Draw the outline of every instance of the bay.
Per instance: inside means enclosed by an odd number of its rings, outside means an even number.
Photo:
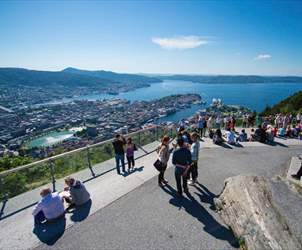
[[[226,104],[237,105],[241,105],[256,111],[260,112],[264,109],[266,105],[273,105],[292,94],[302,89],[302,83],[253,83],[215,84],[195,83],[187,81],[170,80],[166,80],[160,83],[153,83],[150,87],[140,88],[132,91],[120,93],[118,95],[98,94],[85,95],[73,98],[60,100],[51,103],[56,103],[69,102],[75,100],[95,100],[113,98],[119,98],[126,99],[131,101],[142,100],[148,101],[170,95],[192,93],[200,94],[202,98],[209,105],[213,98],[219,98]]]

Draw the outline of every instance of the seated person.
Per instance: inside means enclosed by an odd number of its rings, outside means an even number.
[[[286,132],[284,127],[280,127],[278,130],[278,136],[283,137],[285,137],[285,132]]]
[[[212,139],[213,139],[214,133],[213,129],[209,129],[209,138]]]
[[[261,142],[261,143],[265,143],[266,141],[266,134],[265,130],[260,126],[262,125],[259,125],[255,132],[255,140]]]
[[[45,188],[41,190],[40,194],[42,198],[34,208],[33,212],[32,213],[34,217],[35,221],[35,224],[39,224],[46,220],[53,220],[58,218],[64,215],[65,211],[63,201],[61,196],[57,193],[52,193],[50,189],[51,188]]]
[[[230,128],[228,128],[225,134],[226,140],[227,143],[233,145],[235,144],[235,135],[233,131],[232,132]]]
[[[246,134],[245,129],[242,129],[239,135],[238,140],[238,141],[242,142],[246,142],[247,140],[247,132]]]
[[[278,132],[278,128],[275,126],[272,131],[273,131],[274,137],[277,137]]]
[[[267,128],[266,132],[266,136],[268,143],[273,143],[274,141],[274,129],[273,127],[269,125]]]
[[[76,180],[72,177],[67,177],[65,180],[65,184],[68,186],[63,190],[68,191],[69,191],[69,196],[64,196],[65,199],[67,203],[71,203],[73,205],[78,206],[82,205],[90,200],[90,195],[89,193],[83,184],[78,180]]]
[[[224,139],[223,141],[221,130],[219,129],[217,129],[214,134],[213,137],[213,143],[215,144],[219,144],[223,143]]]
[[[286,128],[285,132],[285,136],[291,138],[292,136],[292,132],[291,127],[289,124]]]
[[[255,141],[255,131],[252,127],[249,139],[250,143],[252,141]]]

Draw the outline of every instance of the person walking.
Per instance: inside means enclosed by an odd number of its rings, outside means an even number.
[[[120,175],[120,163],[121,161],[122,169],[122,170],[125,174],[125,155],[124,146],[126,145],[126,141],[124,137],[123,137],[119,134],[118,133],[115,137],[114,141],[112,143],[114,148],[115,154],[116,165],[117,173],[118,174]]]
[[[182,194],[183,189],[185,193],[189,192],[187,185],[187,176],[190,166],[192,163],[191,153],[187,147],[186,147],[183,139],[179,138],[177,141],[179,148],[174,151],[172,159],[172,162],[175,167],[175,177],[177,185],[177,190],[179,197],[180,195],[181,198]],[[181,178],[183,182],[183,185],[181,185]]]
[[[191,137],[192,139],[192,144],[190,148],[191,156],[192,160],[192,164],[189,170],[188,176],[189,178],[191,174],[191,180],[188,181],[189,186],[190,185],[194,185],[197,181],[198,173],[198,162],[200,146],[199,138],[197,133],[192,133]]]
[[[158,148],[158,158],[162,165],[162,168],[158,176],[158,184],[160,187],[165,186],[168,182],[169,181],[165,180],[164,175],[166,170],[170,155],[169,143],[170,139],[169,136],[165,135],[162,139],[161,143]]]

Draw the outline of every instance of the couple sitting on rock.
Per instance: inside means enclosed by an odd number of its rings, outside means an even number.
[[[35,207],[32,214],[34,215],[35,224],[39,224],[45,221],[52,221],[64,217],[65,214],[64,199],[69,205],[68,209],[72,207],[82,205],[90,200],[90,195],[83,184],[79,180],[75,180],[75,179],[71,177],[67,177],[65,180],[65,184],[67,185],[64,189],[64,191],[60,193],[56,192],[52,193],[50,188],[45,188],[41,190],[40,194],[42,198]]]

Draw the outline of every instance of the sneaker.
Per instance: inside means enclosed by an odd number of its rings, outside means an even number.
[[[183,198],[183,194],[178,192],[177,191],[177,195],[179,198]]]
[[[194,181],[188,181],[187,183],[189,184],[187,185],[194,186],[196,182]]]
[[[168,181],[164,179],[162,182],[165,184],[168,184]]]
[[[158,186],[162,188],[162,187],[166,186],[162,183],[158,183]]]

